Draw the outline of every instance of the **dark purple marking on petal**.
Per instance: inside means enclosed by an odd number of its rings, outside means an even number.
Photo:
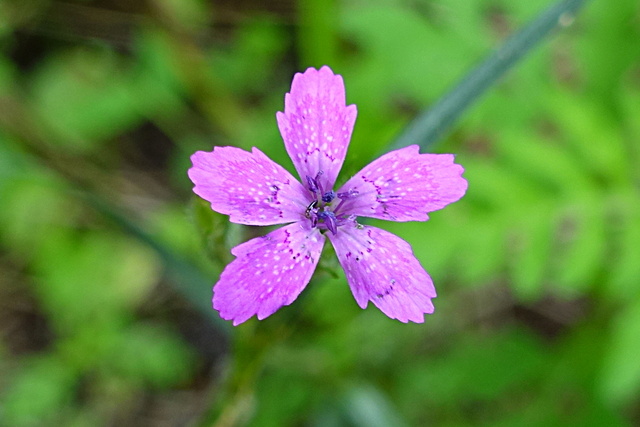
[[[350,287],[359,306],[365,308],[370,301],[389,317],[405,322],[410,321],[420,323],[424,321],[424,314],[432,313],[434,309],[431,299],[437,296],[431,279],[415,257],[409,244],[393,234],[377,228],[354,223],[343,226],[337,234],[327,234],[333,245],[339,260],[345,272]]]
[[[328,210],[324,210],[319,212],[318,212],[317,216],[333,234],[337,234],[337,220],[335,215],[332,211]]]
[[[309,282],[320,257],[325,238],[319,231],[301,222],[288,225],[273,231],[265,236],[250,240],[234,248],[232,252],[237,258],[225,268],[214,288],[213,307],[220,312],[222,318],[233,321],[235,326],[255,315],[261,320],[275,312],[281,307],[292,303]]]
[[[359,195],[359,193],[357,190],[351,189],[349,191],[341,192],[337,193],[337,197],[344,200],[345,199],[347,199],[355,197]]]
[[[193,165],[187,173],[195,185],[194,192],[204,199],[210,202],[213,210],[230,216],[230,221],[250,225],[271,225],[297,221],[303,218],[304,211],[309,202],[308,192],[304,188],[291,174],[255,147],[251,153],[235,147],[215,147],[212,152],[197,151],[191,158]]]
[[[461,175],[464,169],[459,165],[454,163],[454,156],[450,154],[420,154],[418,145],[414,145],[385,154],[364,168],[342,186],[338,193],[357,192],[357,197],[345,198],[340,212],[350,213],[355,215],[397,221],[428,220],[428,212],[438,210],[461,198],[467,190],[467,182]]]
[[[341,76],[333,74],[330,68],[325,66],[318,70],[311,68],[294,76],[290,93],[285,95],[285,113],[277,112],[277,122],[287,150],[301,178],[314,175],[319,171],[324,171],[324,175],[318,180],[319,188],[332,189],[344,160],[357,114],[355,105],[346,106],[344,84]]]

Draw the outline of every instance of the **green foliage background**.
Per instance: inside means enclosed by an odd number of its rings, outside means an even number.
[[[550,3],[543,1],[474,0],[206,1],[191,0],[7,1],[0,5],[0,425],[15,426],[424,426],[623,426],[640,424],[640,5],[634,0],[592,0],[569,27],[547,40],[493,88],[433,150],[456,153],[470,186],[466,197],[423,222],[381,225],[408,240],[437,285],[436,313],[421,325],[397,323],[373,308],[359,310],[328,245],[318,272],[299,300],[264,321],[251,320],[233,329],[210,308],[211,286],[230,257],[229,248],[266,230],[232,225],[192,194],[186,173],[191,153],[218,145],[256,146],[293,171],[274,122],[294,72],[326,64],[345,77],[348,102],[358,104],[359,115],[341,181],[383,151],[418,112],[430,106],[477,62]]]

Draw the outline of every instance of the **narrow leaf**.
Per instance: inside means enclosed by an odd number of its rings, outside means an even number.
[[[150,235],[137,224],[132,221],[114,207],[98,197],[85,192],[78,192],[79,196],[84,199],[99,212],[119,226],[130,235],[136,238],[150,247],[158,254],[173,277],[172,283],[177,291],[181,293],[186,298],[225,333],[230,332],[229,325],[217,316],[210,306],[211,290],[212,281],[198,268]]]
[[[387,397],[379,390],[371,386],[364,386],[351,388],[346,395],[344,405],[352,425],[359,427],[372,427],[395,426],[401,427],[407,425]]]
[[[586,0],[562,0],[540,13],[537,17],[521,30],[509,38],[504,45],[489,55],[486,59],[473,69],[447,94],[411,122],[397,140],[390,145],[389,151],[414,144],[419,144],[422,151],[427,151],[435,141],[448,131],[460,116],[488,89],[493,85],[522,58],[533,48],[537,46],[549,32],[557,28],[566,26],[572,22],[572,18],[584,4]]]

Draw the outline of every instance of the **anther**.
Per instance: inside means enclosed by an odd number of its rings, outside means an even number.
[[[312,178],[311,177],[307,175],[306,178],[308,186],[309,191],[310,191],[315,194],[317,193],[318,189],[318,185],[316,179]]]
[[[335,214],[331,211],[325,210],[318,213],[318,218],[323,221],[326,226],[334,235],[337,234],[337,220]]]
[[[336,193],[332,190],[327,192],[322,195],[322,201],[326,203],[329,203],[336,197]]]

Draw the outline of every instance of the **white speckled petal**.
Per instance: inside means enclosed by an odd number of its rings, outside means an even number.
[[[264,236],[252,239],[232,249],[232,254],[238,257],[225,268],[213,289],[213,307],[220,312],[220,316],[236,325],[244,322],[254,315],[261,320],[272,314],[281,307],[292,303],[309,282],[320,258],[325,238],[317,229],[310,228],[307,221],[287,225]]]
[[[424,322],[424,314],[433,313],[434,309],[431,299],[436,297],[436,292],[431,279],[414,256],[410,245],[398,236],[378,228],[352,223],[339,228],[337,235],[327,233],[345,273],[352,292],[360,308],[366,308],[370,300],[386,315],[405,323],[409,321],[420,323]]]
[[[309,203],[309,192],[287,171],[269,158],[257,148],[253,148],[251,153],[235,147],[215,147],[212,152],[197,151],[191,158],[193,165],[187,173],[195,185],[194,192],[204,199],[210,202],[213,210],[230,216],[232,222],[251,225],[269,225],[287,223],[303,219],[305,210]]]
[[[459,165],[454,163],[454,156],[450,154],[420,154],[418,145],[413,145],[386,154],[375,160],[352,177],[338,192],[357,192],[358,196],[347,199],[340,212],[348,214],[397,221],[424,221],[428,219],[427,212],[438,210],[459,199],[465,194],[468,183],[461,175],[464,169]]]
[[[304,184],[307,176],[315,178],[318,172],[322,172],[319,182],[324,191],[331,190],[345,158],[357,114],[356,105],[345,106],[345,90],[342,76],[334,74],[329,67],[325,66],[318,70],[309,67],[303,74],[297,73],[294,77],[290,93],[285,95],[285,111],[276,113],[278,124],[287,151]]]

